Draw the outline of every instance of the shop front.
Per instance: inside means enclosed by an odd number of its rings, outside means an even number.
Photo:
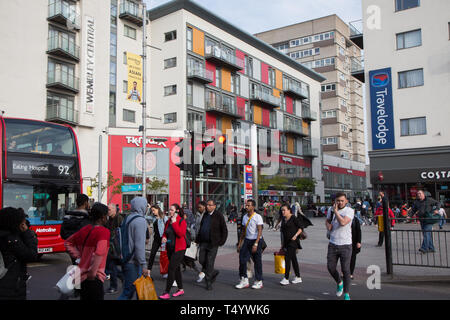
[[[336,193],[343,192],[347,195],[351,203],[355,203],[357,199],[362,199],[370,198],[370,195],[367,190],[366,176],[366,172],[358,170],[339,167],[328,165],[323,165],[323,177],[325,185],[325,203],[331,203]]]

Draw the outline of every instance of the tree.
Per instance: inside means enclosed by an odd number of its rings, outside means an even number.
[[[154,177],[148,182],[147,183],[147,193],[154,193],[152,194],[160,193],[167,193],[167,189],[168,185],[167,186],[166,180],[162,179],[161,180],[156,177]]]
[[[299,192],[307,192],[311,193],[314,192],[316,183],[315,179],[307,178],[301,178],[294,181],[294,184]]]
[[[113,187],[112,193],[113,195],[122,193],[121,188],[124,183],[122,182],[118,184],[117,184],[120,180],[119,178],[115,178],[110,170],[107,173],[107,179],[106,184],[102,182],[101,191],[101,197],[103,198],[104,193],[108,188]],[[91,185],[92,189],[97,189],[97,191],[99,187],[98,176],[98,172],[96,176],[96,177],[92,179],[91,177]]]
[[[258,190],[268,190],[270,186],[271,187],[276,190],[285,190],[288,183],[288,179],[286,177],[278,176],[273,176],[269,178],[269,177],[263,175],[259,175],[258,180]]]

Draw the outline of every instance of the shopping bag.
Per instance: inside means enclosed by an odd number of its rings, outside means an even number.
[[[195,260],[197,260],[198,245],[195,242],[191,242],[191,246],[190,247],[186,249],[185,256]]]
[[[61,293],[68,296],[73,296],[74,294],[75,288],[76,286],[79,290],[80,274],[80,269],[76,266],[70,266],[67,273],[57,282],[56,287],[60,293]]]
[[[280,253],[275,252],[274,254],[275,264],[275,273],[278,274],[285,274],[285,255]]]
[[[137,294],[139,300],[158,300],[158,299],[154,285],[154,284],[151,277],[145,277],[143,274],[141,277],[136,280],[133,284],[135,285]]]
[[[163,275],[168,273],[169,260],[166,251],[161,251],[160,256],[160,273]]]

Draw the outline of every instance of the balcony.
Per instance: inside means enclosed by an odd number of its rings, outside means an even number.
[[[127,20],[139,26],[143,26],[143,15],[141,7],[137,4],[133,2],[126,0],[120,4],[119,18]]]
[[[226,50],[218,45],[207,45],[205,51],[205,59],[212,62],[216,64],[230,69],[233,71],[238,71],[244,69],[244,60],[240,58],[236,57],[236,55]]]
[[[69,2],[61,0],[53,0],[48,7],[48,15],[47,20],[50,21],[65,25],[67,28],[71,29],[80,30],[80,17],[77,13],[74,5],[69,4]]]
[[[201,83],[206,84],[210,83],[214,81],[214,73],[211,71],[206,69],[204,66],[202,67],[199,66],[191,67],[188,66],[187,77],[189,79],[200,82]]]
[[[355,78],[364,83],[365,81],[364,61],[364,57],[362,56],[360,57],[352,57],[351,60],[351,75]]]
[[[286,94],[290,94],[300,99],[308,99],[309,97],[308,91],[306,88],[302,87],[300,82],[290,79],[284,78],[283,85],[283,89]]]
[[[300,119],[296,119],[288,117],[284,117],[284,122],[283,131],[285,132],[294,134],[299,136],[304,137],[308,136],[308,132],[305,132],[305,128],[302,127],[302,122]]]
[[[317,112],[313,111],[308,108],[304,108],[303,106],[302,111],[302,118],[305,120],[313,121],[317,121]]]
[[[363,40],[363,22],[362,20],[358,20],[349,23],[350,33],[350,40],[361,49],[364,49]]]
[[[66,123],[70,124],[75,125],[79,124],[79,112],[75,110],[62,106],[56,103],[54,104],[47,105],[47,108],[46,121],[50,121],[60,123]]]
[[[72,91],[72,92],[77,93],[79,92],[79,88],[80,84],[79,78],[76,77],[63,70],[60,68],[56,68],[56,69],[47,73],[47,88],[54,88]]]
[[[310,157],[314,158],[319,156],[319,152],[317,148],[313,148],[309,145],[304,145],[303,148],[303,154],[301,154],[305,157]]]
[[[275,96],[268,92],[263,90],[260,88],[253,88],[250,94],[250,100],[255,101],[257,101],[268,107],[276,108],[280,107],[281,103],[281,98]]]
[[[74,41],[67,39],[69,38],[64,38],[60,36],[56,36],[48,39],[48,47],[47,54],[51,54],[59,56],[64,58],[68,58],[79,62],[80,52],[80,47],[76,45]]]
[[[207,111],[231,117],[238,119],[242,117],[237,113],[236,102],[235,98],[230,97],[216,94],[212,96],[207,94],[205,109]]]

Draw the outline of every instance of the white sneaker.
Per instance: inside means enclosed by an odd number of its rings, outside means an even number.
[[[263,288],[263,284],[262,281],[255,281],[253,285],[252,286],[253,289],[259,289]]]
[[[290,283],[288,279],[284,278],[280,281],[281,286],[282,285],[288,285]]]
[[[239,284],[235,286],[235,288],[240,289],[247,288],[249,287],[249,283],[248,278],[246,278],[242,277]]]
[[[300,277],[295,277],[294,280],[290,281],[294,284],[299,283],[302,283],[302,278]]]
[[[195,281],[199,283],[204,279],[205,276],[205,273],[201,272],[200,272],[198,276],[198,279]]]
[[[168,274],[165,274],[162,276],[165,280],[168,276]]]
[[[172,287],[177,287],[177,285],[176,281],[174,281]]]

